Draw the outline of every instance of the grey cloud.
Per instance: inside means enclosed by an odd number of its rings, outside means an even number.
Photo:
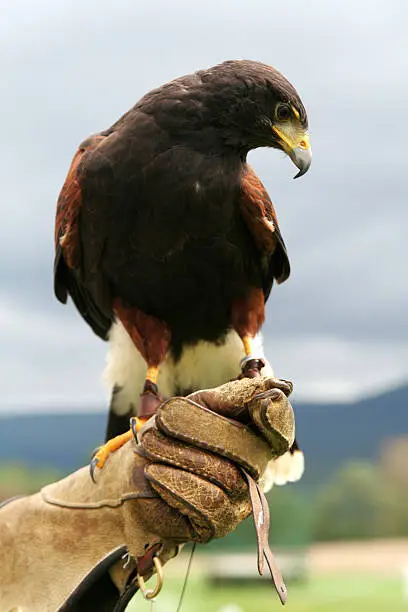
[[[302,95],[309,112],[314,160],[310,173],[298,181],[292,181],[294,166],[273,151],[255,151],[250,158],[273,198],[293,265],[290,282],[273,290],[265,330],[267,349],[289,376],[291,367],[300,381],[299,394],[322,396],[333,390],[346,397],[376,387],[382,370],[390,384],[407,376],[407,333],[408,288],[403,267],[408,255],[405,231],[408,223],[404,123],[408,100],[406,27],[408,5],[404,2],[310,2],[272,3],[266,0],[245,1],[208,2],[200,6],[186,1],[106,2],[76,2],[41,0],[34,7],[29,0],[8,0],[2,13],[0,44],[2,63],[2,133],[0,144],[2,217],[0,248],[0,304],[18,312],[19,324],[12,335],[3,333],[7,326],[7,315],[0,319],[4,339],[0,353],[4,405],[35,397],[44,402],[83,397],[104,398],[96,373],[102,368],[104,349],[70,307],[61,307],[52,296],[53,225],[55,202],[77,144],[89,134],[108,126],[147,90],[178,75],[233,57],[249,57],[274,64],[290,78]],[[353,375],[336,361],[338,351],[354,367]],[[41,336],[24,331],[41,328]]]

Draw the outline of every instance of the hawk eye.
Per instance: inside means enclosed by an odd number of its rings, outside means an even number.
[[[291,112],[290,107],[286,104],[281,104],[279,105],[278,105],[275,112],[277,120],[282,121],[286,121],[290,118],[291,114]]]

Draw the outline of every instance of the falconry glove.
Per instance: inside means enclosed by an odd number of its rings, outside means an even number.
[[[258,535],[258,566],[261,573],[265,556],[282,602],[287,596],[267,542],[269,511],[266,501],[258,485],[270,461],[288,450],[294,441],[294,415],[287,397],[292,390],[291,383],[271,378],[256,378],[233,381],[214,389],[197,392],[185,398],[175,397],[163,403],[156,414],[131,441],[111,455],[104,469],[99,472],[96,484],[92,482],[87,468],[83,468],[60,481],[47,486],[35,495],[10,501],[0,511],[0,549],[3,553],[0,568],[0,609],[5,612],[15,609],[25,612],[86,611],[123,611],[134,594],[140,588],[147,598],[160,588],[163,564],[177,554],[181,544],[188,542],[205,543],[228,534],[253,511]],[[147,591],[145,583],[156,570],[158,585],[154,591]]]

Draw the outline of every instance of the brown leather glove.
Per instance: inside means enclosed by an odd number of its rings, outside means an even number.
[[[178,551],[180,544],[190,541],[204,542],[227,535],[254,509],[258,536],[259,567],[261,571],[264,555],[274,575],[275,583],[282,600],[286,597],[284,585],[276,568],[266,540],[269,514],[265,499],[256,485],[271,460],[287,451],[294,439],[294,420],[292,408],[286,397],[291,391],[290,383],[269,378],[235,380],[216,389],[197,392],[186,398],[172,398],[163,404],[156,415],[138,434],[138,444],[134,440],[112,454],[94,486],[85,467],[62,480],[46,487],[39,494],[10,502],[0,512],[0,548],[2,555],[0,566],[0,610],[7,612],[15,606],[22,611],[87,610],[122,610],[140,585],[145,586],[141,576],[147,579]]]

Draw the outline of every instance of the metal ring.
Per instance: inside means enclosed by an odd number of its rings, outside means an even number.
[[[156,556],[152,558],[156,571],[157,576],[157,580],[155,588],[151,590],[146,590],[146,584],[144,579],[141,575],[137,574],[137,580],[144,599],[149,600],[154,599],[160,592],[162,588],[163,584],[163,567],[161,563],[159,558]]]

